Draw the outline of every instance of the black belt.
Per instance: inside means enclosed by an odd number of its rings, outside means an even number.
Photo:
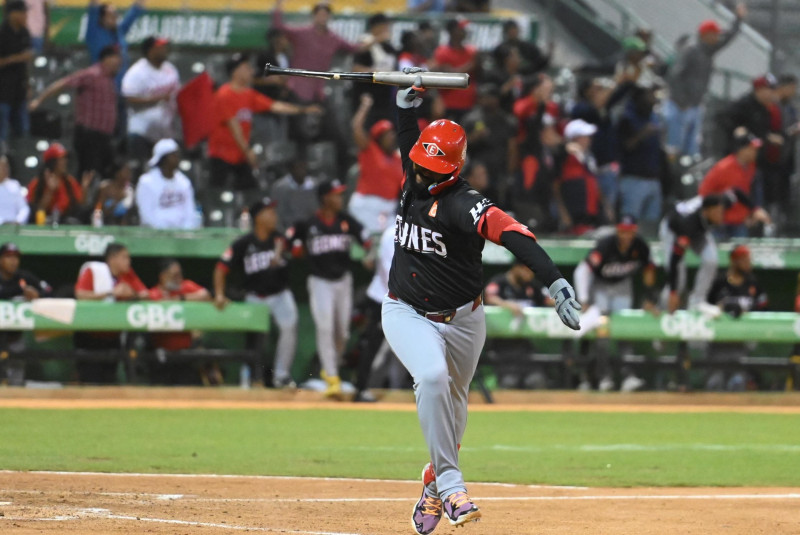
[[[417,308],[403,301],[403,302],[409,306],[418,314],[433,322],[440,323],[448,323],[452,321],[456,315],[458,309],[451,309],[433,312],[428,312]],[[482,304],[482,295],[480,295],[472,301],[472,312]],[[390,291],[387,296],[392,300],[401,301],[398,297]]]

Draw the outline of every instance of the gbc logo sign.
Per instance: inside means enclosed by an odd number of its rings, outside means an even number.
[[[149,331],[180,331],[185,328],[184,310],[182,305],[170,305],[169,306],[153,304],[131,305],[127,311],[127,321],[133,327],[139,329],[145,329]]]
[[[34,325],[34,319],[32,315],[32,305],[29,303],[18,304],[10,303],[0,303],[0,328],[7,329],[33,329]]]
[[[74,245],[78,252],[86,253],[91,256],[99,256],[103,254],[108,244],[115,241],[114,236],[110,235],[80,234],[76,237]]]
[[[701,316],[694,316],[685,314],[675,315],[666,314],[661,316],[660,325],[661,329],[667,336],[676,337],[682,340],[713,340],[715,335],[713,327],[708,324],[708,320]]]

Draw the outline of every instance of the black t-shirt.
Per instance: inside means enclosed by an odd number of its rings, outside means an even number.
[[[720,306],[724,311],[738,316],[742,312],[766,310],[768,302],[768,297],[752,274],[746,276],[741,284],[735,285],[728,279],[727,272],[723,272],[718,275],[709,291],[707,302]]]
[[[324,220],[318,212],[307,221],[299,223],[287,231],[287,236],[292,243],[293,247],[303,246],[310,261],[310,272],[314,276],[330,280],[339,279],[349,272],[351,260],[350,255],[352,240],[356,239],[361,245],[365,244],[369,237],[369,232],[357,221],[346,213],[337,214],[333,219],[328,221]]]
[[[522,306],[533,306],[542,307],[547,305],[547,300],[550,296],[543,284],[534,278],[530,283],[526,283],[521,286],[514,286],[508,279],[505,273],[501,273],[492,278],[487,285],[485,290],[486,296],[495,295],[506,301],[514,302]]]
[[[0,103],[18,104],[25,101],[28,83],[27,68],[27,62],[17,62],[0,68]],[[31,37],[26,27],[16,31],[5,20],[0,26],[0,58],[5,58],[31,49]]]
[[[688,247],[701,248],[704,244],[709,232],[709,225],[702,215],[702,197],[695,198],[679,203],[675,207],[667,217],[668,229],[675,234],[675,238],[669,260],[666,265],[668,287],[673,290],[677,287],[677,267]]]
[[[482,215],[494,204],[468,185],[465,180],[458,178],[452,186],[447,187],[437,195],[416,195],[411,187],[411,178],[405,182],[395,223],[395,252],[389,277],[389,289],[397,297],[417,308],[428,311],[452,310],[473,300],[483,291],[482,251],[485,241],[476,230]],[[419,135],[415,111],[399,109],[398,141],[406,177],[413,176],[409,152]]]
[[[585,259],[596,277],[606,282],[618,282],[630,277],[651,263],[649,246],[640,236],[636,236],[627,252],[623,253],[619,250],[616,235],[612,235],[599,240]]]
[[[28,271],[23,270],[19,270],[9,279],[4,279],[0,274],[0,300],[10,300],[23,295],[24,288],[29,287],[35,288],[39,293],[43,297],[52,293],[52,289],[49,284]]]
[[[244,290],[263,296],[268,296],[285,290],[289,284],[289,275],[287,262],[282,257],[277,264],[273,265],[277,252],[276,248],[287,251],[286,239],[278,233],[272,233],[266,241],[259,240],[253,233],[249,233],[236,240],[224,253],[220,261],[231,270],[244,273]]]
[[[369,128],[375,122],[382,119],[392,120],[394,109],[394,95],[396,88],[389,85],[356,83],[352,90],[354,110],[358,108],[362,94],[367,93],[373,98],[373,106],[367,118],[365,126]],[[376,62],[371,48],[357,54],[353,58],[354,64],[369,68],[370,71],[391,71],[397,68],[397,51],[388,43],[381,43],[380,46],[387,59],[391,61],[391,68],[386,61],[381,61],[381,65],[376,66]]]

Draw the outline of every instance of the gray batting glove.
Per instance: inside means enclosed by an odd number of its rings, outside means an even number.
[[[549,290],[550,296],[554,299],[556,312],[563,323],[571,329],[576,330],[580,330],[580,317],[578,313],[582,308],[576,299],[576,295],[574,289],[564,278],[560,278],[550,285]]]
[[[421,76],[417,75],[415,79],[414,83],[411,87],[399,90],[396,96],[396,101],[398,108],[407,109],[419,107],[422,102],[422,98],[418,95],[425,90],[422,84]],[[415,67],[403,69],[408,69],[420,69]]]

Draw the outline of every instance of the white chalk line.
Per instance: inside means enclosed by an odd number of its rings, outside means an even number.
[[[241,475],[229,474],[175,474],[153,473],[137,473],[66,471],[32,471],[0,470],[0,474],[29,474],[67,476],[114,477],[170,478],[180,478],[195,479],[199,478],[220,479],[242,479],[271,481],[278,480],[286,480],[347,482],[383,483],[420,485],[420,479],[410,480],[376,479],[364,478],[332,477],[300,476]],[[472,484],[510,488],[529,488],[563,490],[585,490],[589,487],[573,486],[543,485],[528,485],[491,482],[476,482]]]

